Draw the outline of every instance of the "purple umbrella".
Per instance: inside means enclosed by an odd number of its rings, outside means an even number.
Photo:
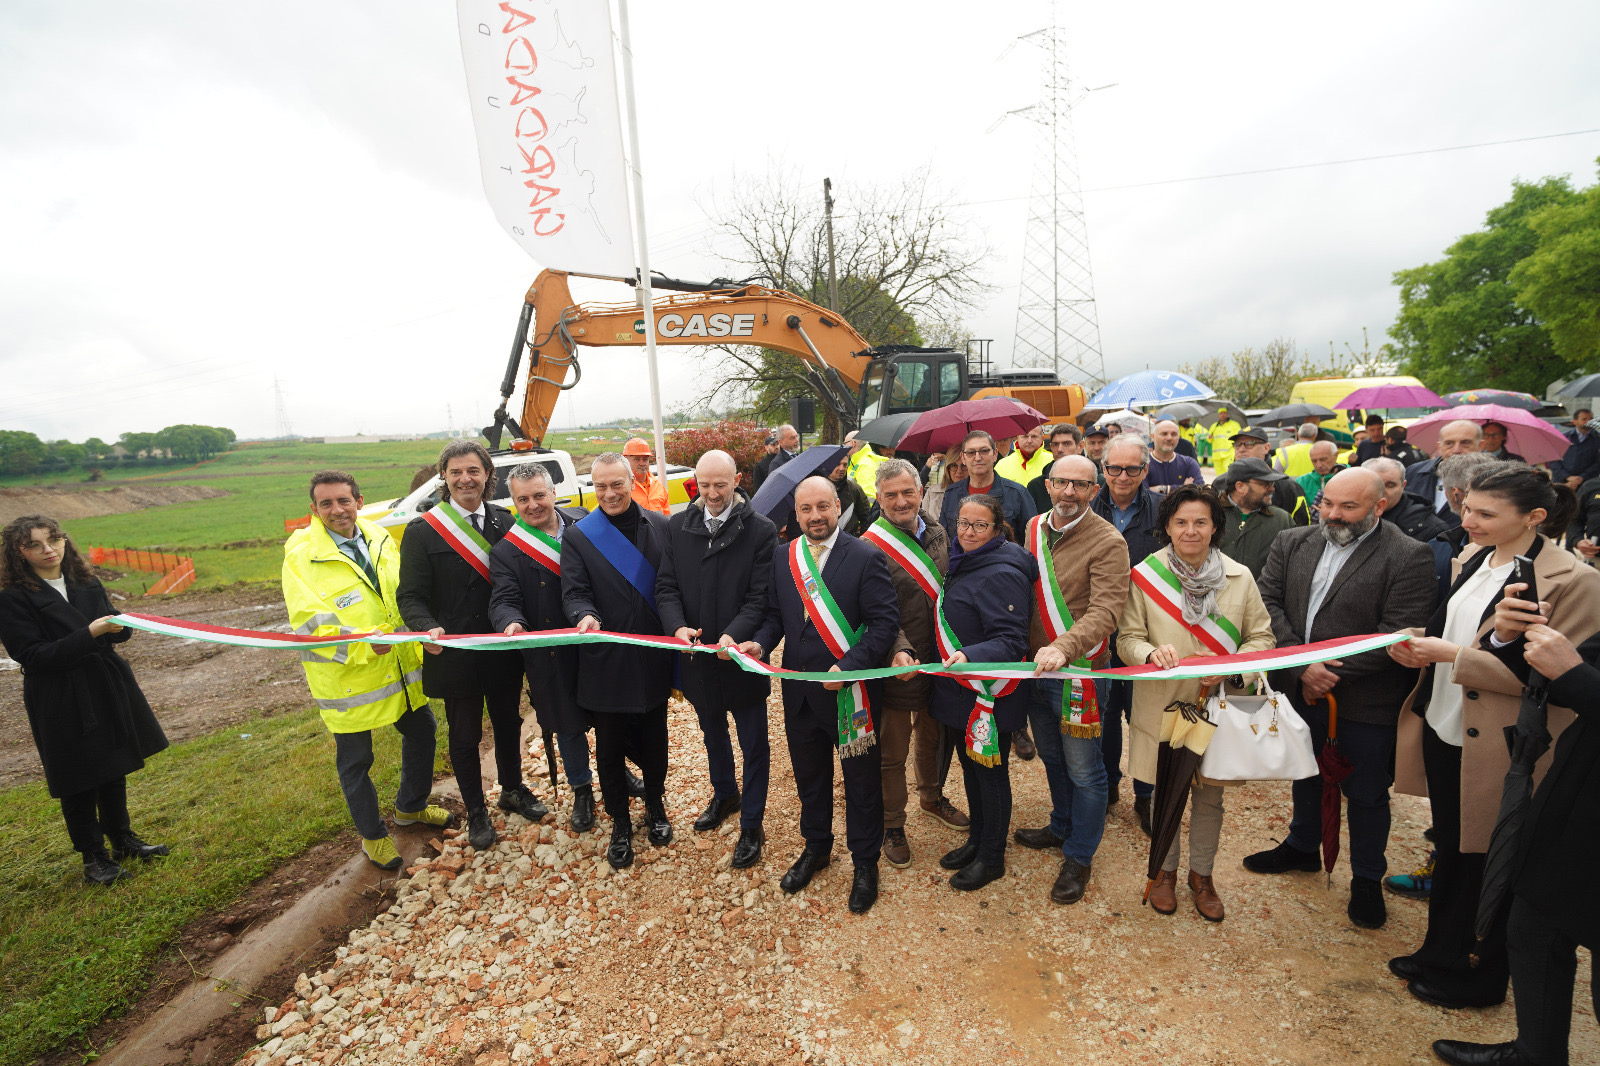
[[[1424,386],[1413,385],[1388,384],[1360,388],[1332,406],[1340,410],[1364,410],[1398,408],[1441,408],[1449,406],[1440,396]]]

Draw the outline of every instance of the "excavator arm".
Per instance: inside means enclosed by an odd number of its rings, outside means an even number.
[[[658,345],[750,344],[794,354],[809,364],[811,384],[846,425],[854,425],[859,386],[872,356],[871,345],[838,315],[785,291],[756,285],[742,285],[727,289],[677,293],[654,300]],[[541,444],[560,394],[582,378],[577,346],[642,346],[645,342],[643,311],[636,302],[575,304],[571,295],[566,271],[543,270],[527,292],[502,388],[502,402],[485,434],[497,448],[502,426],[536,445]],[[529,350],[521,424],[509,418],[507,405],[516,387],[523,349]]]

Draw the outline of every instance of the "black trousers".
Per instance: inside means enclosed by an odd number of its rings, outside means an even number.
[[[1000,732],[998,744],[1000,763],[992,767],[983,765],[972,758],[963,739],[958,741],[962,773],[970,813],[969,840],[978,845],[978,860],[988,867],[1004,867],[1004,857],[1012,810],[1012,790],[1009,778],[1009,755],[1012,733]]]
[[[126,777],[118,777],[93,789],[60,797],[60,804],[71,842],[75,850],[85,854],[105,848],[105,836],[129,829],[130,825],[126,794]]]
[[[708,769],[714,795],[720,798],[737,794],[741,797],[741,829],[758,829],[762,826],[767,800],[770,772],[770,744],[767,723],[767,709],[764,703],[730,712],[697,709],[697,718],[702,731],[708,758]],[[734,723],[743,761],[743,789],[739,785],[728,724],[730,715]]]
[[[1411,958],[1422,966],[1428,986],[1474,1001],[1503,1001],[1510,977],[1504,917],[1497,921],[1481,945],[1476,940],[1475,927],[1487,855],[1460,852],[1461,812],[1460,798],[1462,749],[1443,740],[1425,723],[1421,745],[1435,831],[1436,863],[1428,906],[1428,926],[1423,945]],[[1478,964],[1473,966],[1470,955],[1478,954]]]
[[[790,681],[784,684],[786,740],[801,806],[801,833],[808,849],[826,854],[833,845],[833,769],[838,762],[844,783],[847,848],[857,864],[876,864],[881,853],[884,825],[880,748],[876,742],[861,754],[842,759],[838,754],[836,693],[822,688],[820,684]]]
[[[497,779],[503,791],[523,785],[521,769],[521,686],[519,677],[517,686],[482,697],[448,697],[444,699],[448,728],[448,750],[462,800],[469,812],[485,805],[479,748],[482,737],[482,722],[486,706],[493,734]]]
[[[1576,966],[1576,941],[1561,931],[1543,912],[1516,896],[1509,914],[1510,965],[1518,1026],[1516,1046],[1526,1061],[1545,1066],[1567,1066]],[[1591,957],[1592,998],[1596,1016],[1600,1018],[1600,952]]]
[[[633,762],[641,771],[647,802],[662,802],[668,765],[667,702],[663,702],[642,713],[592,712],[595,735],[595,764],[604,807],[616,827],[631,827],[625,759]]]

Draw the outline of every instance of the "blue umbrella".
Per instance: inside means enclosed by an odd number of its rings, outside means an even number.
[[[1116,380],[1099,390],[1089,402],[1090,406],[1120,406],[1130,403],[1152,403],[1165,404],[1183,400],[1203,400],[1215,395],[1214,391],[1187,375],[1173,371],[1141,371]]]
[[[848,451],[843,445],[819,445],[807,449],[769,474],[751,502],[752,509],[778,522],[784,522],[793,507],[793,495],[799,483],[807,477],[820,474],[825,477]]]

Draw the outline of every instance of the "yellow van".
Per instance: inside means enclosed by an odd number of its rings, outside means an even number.
[[[1355,378],[1318,378],[1302,380],[1291,388],[1289,403],[1316,403],[1340,412],[1338,416],[1323,421],[1320,425],[1338,440],[1340,444],[1347,446],[1353,441],[1348,413],[1337,406],[1344,398],[1359,389],[1382,385],[1404,385],[1421,387],[1422,383],[1416,378],[1408,376],[1376,376]],[[1396,425],[1408,426],[1413,421],[1431,412],[1432,408],[1390,408],[1378,410],[1384,416],[1386,429]],[[1373,412],[1364,409],[1363,417]]]

